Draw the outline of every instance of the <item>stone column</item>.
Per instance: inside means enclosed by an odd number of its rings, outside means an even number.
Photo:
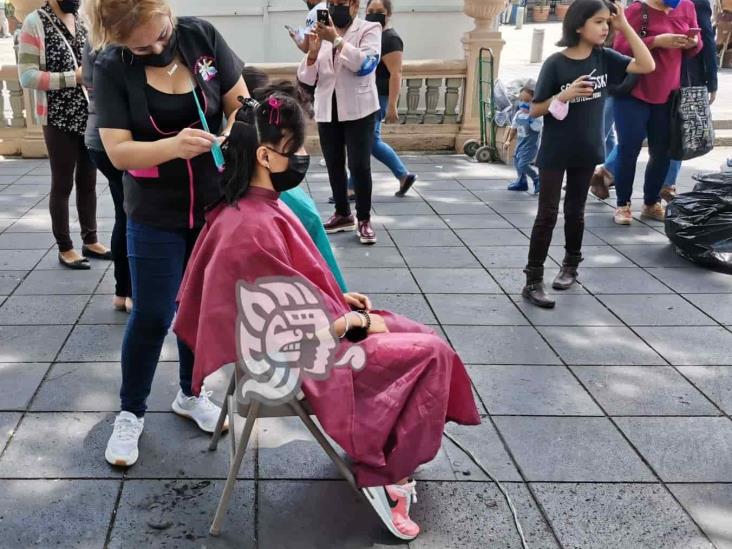
[[[460,153],[466,140],[479,138],[480,130],[480,113],[478,95],[479,88],[478,73],[479,53],[481,48],[490,48],[494,55],[494,78],[498,77],[501,51],[505,43],[500,32],[494,30],[494,22],[507,5],[509,0],[464,0],[464,12],[475,20],[475,28],[464,35],[462,39],[467,65],[467,72],[462,123],[461,129],[456,138],[455,148]],[[489,79],[487,63],[484,68],[484,79]]]
[[[26,118],[26,131],[21,141],[21,156],[28,158],[35,158],[47,156],[47,152],[41,126],[37,125],[33,116],[35,109],[35,105],[31,98],[31,94],[26,90],[24,94]],[[44,0],[13,0],[13,4],[15,8],[15,16],[21,23],[28,14],[44,5]]]

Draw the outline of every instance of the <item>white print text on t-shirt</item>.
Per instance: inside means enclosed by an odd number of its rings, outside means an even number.
[[[570,103],[576,103],[590,101],[601,98],[602,94],[602,89],[607,87],[607,83],[608,77],[606,73],[602,75],[594,75],[589,77],[588,81],[592,82],[594,91],[592,96],[583,96],[577,97],[571,100]],[[570,82],[561,86],[561,92],[571,86],[572,82]]]

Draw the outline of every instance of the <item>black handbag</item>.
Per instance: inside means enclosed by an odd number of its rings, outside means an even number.
[[[709,92],[706,86],[692,86],[689,80],[689,84],[673,92],[670,101],[671,120],[669,138],[669,151],[671,159],[681,161],[695,158],[706,154],[714,148],[714,131],[709,100]]]
[[[638,82],[640,75],[627,72],[622,82],[614,86],[609,86],[608,93],[614,96],[622,96],[630,94]],[[647,37],[648,31],[648,23],[649,19],[648,8],[644,1],[641,7],[642,13],[641,28],[639,34],[641,38]]]

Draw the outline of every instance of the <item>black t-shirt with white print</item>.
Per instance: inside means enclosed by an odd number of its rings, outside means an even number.
[[[533,101],[537,103],[543,102],[558,94],[582,75],[590,75],[594,86],[594,94],[589,97],[579,97],[569,103],[569,112],[565,120],[558,120],[548,113],[544,118],[544,128],[536,165],[543,169],[559,169],[594,166],[603,163],[605,159],[603,127],[603,114],[604,104],[608,94],[608,85],[616,84],[623,80],[631,58],[611,49],[597,47],[587,58],[580,60],[570,59],[560,52],[551,55],[543,64],[537,83]]]

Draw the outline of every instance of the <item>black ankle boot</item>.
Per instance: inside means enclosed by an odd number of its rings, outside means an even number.
[[[526,285],[522,292],[523,297],[527,299],[533,304],[542,308],[554,308],[555,302],[548,297],[544,290],[543,277],[543,267],[540,268],[528,268],[524,270],[527,278]]]
[[[559,273],[553,282],[552,287],[557,290],[567,290],[576,282],[578,265],[582,260],[582,255],[572,255],[566,254],[562,266]]]

